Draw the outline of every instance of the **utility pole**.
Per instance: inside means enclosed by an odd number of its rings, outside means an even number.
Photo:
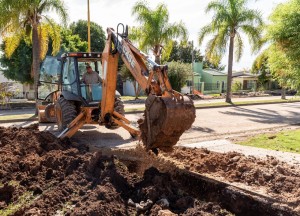
[[[90,2],[91,1],[87,0],[88,10],[88,52],[91,52],[91,46],[90,31]]]
[[[194,91],[194,50],[193,39],[191,43],[192,45],[192,86],[191,91],[193,92],[191,92],[193,95]]]

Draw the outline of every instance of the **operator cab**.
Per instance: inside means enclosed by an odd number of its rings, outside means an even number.
[[[87,104],[92,104],[93,102],[97,102],[101,101],[102,97],[102,83],[90,84],[83,83],[81,80],[84,73],[86,73],[86,66],[91,66],[93,71],[95,71],[101,77],[102,73],[101,58],[101,53],[85,53],[67,53],[62,56],[63,67],[62,68],[62,92],[68,92],[78,96]]]
[[[90,84],[86,84],[81,82],[82,77],[85,72],[86,74],[86,66],[88,65],[92,67],[92,70],[99,74],[100,78],[102,76],[102,72],[101,59],[102,54],[99,52],[88,53],[84,52],[70,52],[62,55],[60,59],[52,56],[47,56],[43,63],[41,67],[39,79],[38,98],[45,104],[49,103],[53,101],[53,93],[61,91],[63,96],[75,101],[81,101],[84,105],[88,105],[97,104],[102,98],[102,83]]]

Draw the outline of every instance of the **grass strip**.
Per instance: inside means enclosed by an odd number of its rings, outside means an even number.
[[[268,149],[286,152],[300,153],[300,145],[299,147],[300,139],[300,130],[293,130],[291,131],[283,131],[278,133],[266,134],[261,134],[240,142],[238,144],[242,145],[255,147],[260,148]]]
[[[15,120],[21,119],[22,120],[28,119],[29,120],[34,119],[37,117],[33,114],[21,114],[17,115],[6,115],[0,116],[0,121]]]

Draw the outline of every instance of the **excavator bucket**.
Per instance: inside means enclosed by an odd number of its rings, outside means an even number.
[[[146,109],[144,114],[145,116],[144,120],[139,120],[139,125],[141,132],[141,138],[143,142],[147,149],[154,149],[158,148],[165,151],[171,150],[173,146],[177,143],[182,133],[189,129],[194,121],[196,116],[195,113],[195,108],[192,100],[186,96],[182,96],[182,100],[176,100],[175,98],[167,97],[162,97],[153,95],[149,95],[146,101]]]

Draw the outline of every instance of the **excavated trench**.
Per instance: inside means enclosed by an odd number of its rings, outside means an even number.
[[[147,152],[141,147],[131,150],[118,150],[102,149],[96,152],[92,152],[85,146],[79,146],[67,140],[60,141],[48,132],[39,132],[35,125],[28,128],[6,128],[0,127],[0,215],[173,215],[292,215],[300,214],[295,206],[291,206],[277,199],[252,192],[248,190],[211,178],[190,170],[179,164],[174,163],[174,155],[167,157],[161,154],[157,156]]]

